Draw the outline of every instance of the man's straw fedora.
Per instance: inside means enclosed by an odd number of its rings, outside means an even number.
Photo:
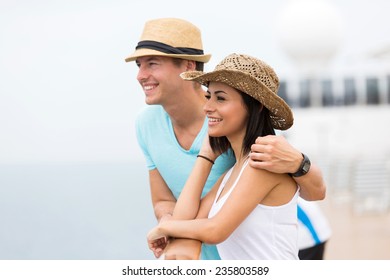
[[[196,81],[206,86],[211,82],[222,82],[249,95],[257,100],[265,106],[270,112],[272,124],[275,129],[285,130],[289,128],[293,125],[293,114],[290,108],[284,100],[277,95],[279,84],[279,80],[276,74],[272,68],[264,62],[254,57],[241,54],[231,54],[224,59],[215,67],[214,71],[206,73],[201,71],[190,71],[182,73],[181,76],[184,80]]]
[[[147,21],[145,24],[144,29],[139,42],[134,53],[133,53],[125,59],[126,62],[133,61],[139,57],[148,56],[164,56],[184,59],[202,62],[209,62],[211,55],[209,54],[204,54],[200,30],[195,26],[189,22],[181,19],[173,18],[163,18]]]

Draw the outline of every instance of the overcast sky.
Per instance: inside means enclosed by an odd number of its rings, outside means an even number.
[[[200,0],[191,2],[151,0],[147,1],[109,0],[105,1],[67,0],[34,0],[0,0],[0,163],[83,161],[111,161],[137,159],[142,157],[134,136],[134,119],[139,110],[145,106],[142,92],[135,78],[137,69],[134,63],[124,63],[124,57],[132,52],[139,39],[145,20],[162,17],[179,17],[190,21],[199,26],[202,31],[205,51],[214,55],[206,69],[210,70],[224,57],[232,52],[252,54],[265,60],[281,74],[293,70],[291,59],[284,53],[280,44],[280,33],[277,29],[281,13],[290,1],[286,0],[273,1],[261,0],[221,1]],[[390,0],[357,1],[353,0],[328,0],[342,16],[342,37],[340,49],[335,59],[344,63],[350,55],[357,57],[363,53],[390,44]]]

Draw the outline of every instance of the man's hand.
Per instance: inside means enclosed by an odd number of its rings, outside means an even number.
[[[258,137],[255,142],[251,147],[250,159],[249,163],[252,167],[260,169],[264,169],[271,172],[276,173],[293,173],[298,170],[303,158],[301,152],[292,147],[283,136],[268,135],[264,137]]]
[[[292,147],[283,136],[268,135],[264,137],[258,137],[255,142],[251,147],[251,150],[249,163],[253,168],[264,169],[276,173],[295,173],[299,168],[303,159],[301,152]],[[306,200],[312,201],[317,200],[324,200],[326,193],[326,186],[320,170],[313,162],[309,171],[306,175],[299,177],[292,177],[300,187],[300,196]]]

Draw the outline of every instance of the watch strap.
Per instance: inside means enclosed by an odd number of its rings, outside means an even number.
[[[294,173],[290,173],[291,176],[295,177],[299,177],[304,175],[307,174],[310,168],[311,164],[310,160],[306,155],[302,153],[303,158],[300,166],[298,170]]]

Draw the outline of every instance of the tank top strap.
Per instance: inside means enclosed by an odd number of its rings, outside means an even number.
[[[243,171],[248,164],[249,162],[249,156],[245,161],[238,175],[228,192],[221,197],[220,196],[225,186],[226,182],[229,178],[231,175],[233,168],[234,167],[231,168],[225,176],[218,190],[215,198],[214,203],[218,203],[223,200],[226,200],[230,195],[233,190],[237,184],[243,172]]]
[[[241,168],[240,172],[237,177],[228,193],[229,193],[229,195],[232,190],[233,189],[234,189],[238,182],[246,166],[248,165],[249,161],[249,156],[248,156],[243,164],[243,166]]]

